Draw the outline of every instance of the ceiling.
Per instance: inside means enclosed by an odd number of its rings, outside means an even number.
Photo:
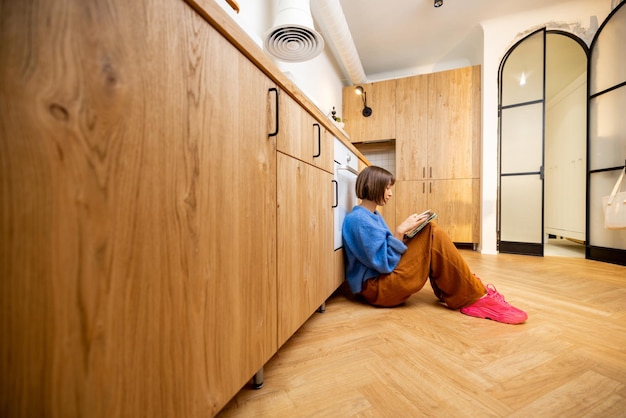
[[[445,63],[458,62],[467,65],[480,64],[475,59],[482,51],[482,30],[479,22],[514,14],[572,1],[565,0],[444,0],[443,6],[435,8],[432,0],[340,0],[341,6],[365,73],[368,79],[384,78],[394,73],[428,67],[432,70]]]

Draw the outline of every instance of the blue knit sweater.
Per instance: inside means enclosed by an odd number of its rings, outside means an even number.
[[[355,206],[351,212],[346,215],[342,227],[342,235],[344,250],[346,258],[346,278],[353,293],[359,293],[362,289],[362,284],[367,280],[393,271],[407,248],[403,242],[394,237],[378,211],[373,213],[369,210],[361,206]]]

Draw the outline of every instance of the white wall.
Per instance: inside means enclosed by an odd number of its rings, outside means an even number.
[[[530,33],[542,27],[549,29],[557,29],[575,34],[589,45],[597,29],[597,25],[602,23],[611,11],[611,0],[577,0],[530,12],[482,22],[484,37],[484,53],[482,67],[482,95],[483,105],[482,118],[483,140],[482,146],[481,195],[482,204],[481,211],[481,252],[496,254],[497,177],[498,113],[498,70],[505,53],[518,41]]]

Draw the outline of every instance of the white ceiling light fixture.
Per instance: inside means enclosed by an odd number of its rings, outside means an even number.
[[[320,54],[324,48],[324,41],[321,35],[314,29],[309,0],[279,0],[278,12],[275,18],[273,27],[266,32],[264,36],[264,49],[271,55],[280,60],[288,62],[303,62],[314,58]]]
[[[437,8],[441,7],[443,4],[443,0],[434,0],[434,7]]]

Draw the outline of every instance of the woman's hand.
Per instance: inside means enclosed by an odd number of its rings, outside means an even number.
[[[414,229],[422,223],[426,221],[431,214],[427,211],[421,214],[412,214],[399,225],[398,226],[394,235],[397,239],[403,240],[406,234]]]

